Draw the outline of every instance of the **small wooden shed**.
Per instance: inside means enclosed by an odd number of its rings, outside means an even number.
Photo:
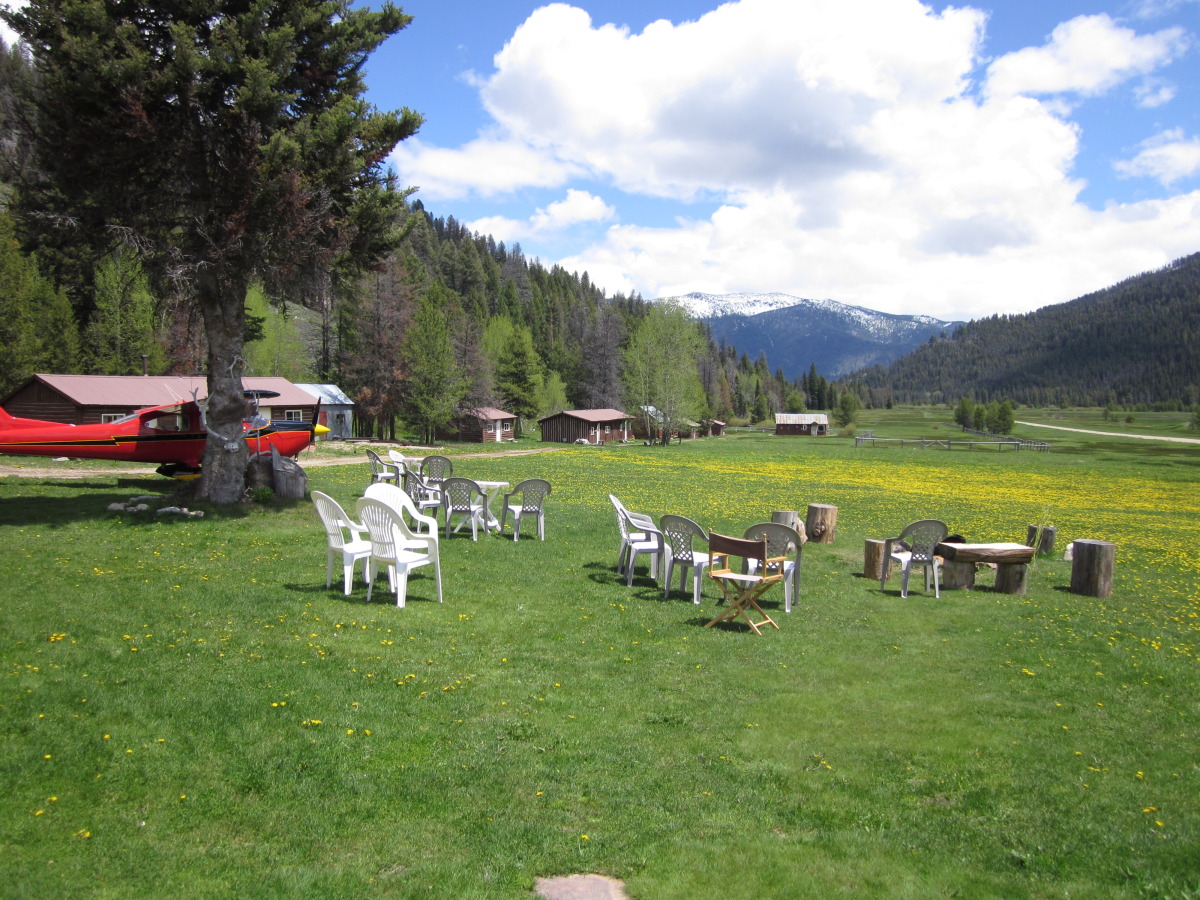
[[[719,436],[723,435],[727,423],[723,421],[714,419],[709,424],[708,434],[711,436]]]
[[[491,406],[459,410],[449,427],[436,429],[437,439],[444,440],[471,442],[500,442],[515,439],[517,415]]]
[[[828,416],[823,413],[776,413],[775,418],[775,435],[828,435]]]
[[[202,402],[207,396],[207,379],[203,376],[122,376],[35,374],[1,400],[0,404],[10,415],[78,425],[113,421],[140,409],[192,400],[194,390]],[[245,390],[263,390],[276,392],[279,396],[262,400],[259,413],[271,419],[310,421],[317,406],[317,398],[282,377],[247,377],[242,379]]]
[[[543,442],[571,443],[582,442],[593,444],[601,444],[611,441],[628,441],[632,439],[631,418],[627,413],[613,409],[566,410],[538,420]]]
[[[318,436],[317,440],[344,440],[354,437],[353,413],[354,403],[336,384],[297,383],[296,387],[306,391],[319,399],[321,404],[317,423],[330,428],[329,433]]]

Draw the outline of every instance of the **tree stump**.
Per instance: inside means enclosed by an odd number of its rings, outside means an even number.
[[[940,567],[941,577],[941,589],[974,589],[976,568],[974,563],[966,562],[947,561]]]
[[[1110,596],[1112,592],[1113,572],[1115,557],[1115,543],[1098,540],[1075,540],[1073,544],[1073,553],[1070,592],[1074,593],[1102,598]]]
[[[785,525],[796,531],[802,544],[808,541],[805,524],[801,522],[797,511],[775,510],[772,514],[772,522]]]
[[[1027,546],[1035,547],[1036,554],[1040,556],[1047,556],[1053,553],[1057,530],[1055,526],[1039,526],[1031,524],[1027,526],[1027,537],[1025,542]]]
[[[1017,563],[1000,563],[997,568],[995,583],[995,590],[1002,593],[1022,595],[1026,593],[1028,581],[1028,565]]]
[[[809,541],[824,544],[833,544],[835,539],[838,507],[824,504],[809,504],[807,508],[806,529]]]
[[[865,578],[882,581],[885,577],[890,579],[891,573],[890,560],[884,557],[886,542],[882,540],[867,539],[864,544],[864,568],[863,573]]]
[[[308,480],[304,469],[293,459],[281,456],[278,450],[273,445],[272,450],[272,465],[274,481],[274,489],[277,497],[284,499],[302,499],[306,496],[308,489]]]

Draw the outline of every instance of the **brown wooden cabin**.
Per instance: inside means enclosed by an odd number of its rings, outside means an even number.
[[[828,416],[823,413],[803,413],[799,414],[777,413],[775,417],[776,428],[775,435],[828,435]]]
[[[207,397],[207,379],[203,376],[118,376],[35,374],[0,401],[0,405],[12,416],[80,425],[113,421],[140,409],[192,400],[193,389],[201,402]],[[316,397],[281,377],[247,377],[242,379],[245,390],[268,390],[277,392],[279,396],[262,400],[259,413],[273,419],[311,421],[318,402]]]
[[[490,406],[460,411],[448,427],[437,429],[436,435],[439,440],[446,440],[468,442],[500,442],[515,439],[517,415]]]
[[[613,409],[585,409],[564,411],[539,419],[543,442],[570,443],[583,442],[593,444],[601,444],[612,441],[630,441],[633,437],[629,414]]]
[[[709,423],[708,434],[710,436],[719,436],[723,435],[727,423],[723,421],[714,419]]]

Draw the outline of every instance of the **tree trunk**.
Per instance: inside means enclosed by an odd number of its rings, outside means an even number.
[[[1055,526],[1046,526],[1028,525],[1026,544],[1034,548],[1038,556],[1047,556],[1053,553],[1057,530]]]
[[[873,580],[880,581],[885,577],[884,573],[886,568],[888,578],[890,578],[890,558],[885,558],[884,553],[886,545],[886,541],[875,539],[867,539],[864,543],[864,577]]]
[[[206,418],[209,432],[204,458],[200,496],[215,503],[228,504],[239,502],[244,496],[248,451],[243,435],[243,421],[246,409],[241,377],[244,366],[242,355],[245,323],[245,285],[236,280],[225,281],[207,276],[199,281],[197,298],[203,313],[208,341],[208,393]]]
[[[809,504],[807,508],[806,529],[810,541],[823,544],[833,544],[835,539],[838,507],[824,504]]]
[[[976,570],[975,563],[948,561],[941,566],[941,586],[942,590],[951,589],[974,589]]]
[[[1026,594],[1028,579],[1028,565],[1017,563],[1002,563],[997,566],[995,585],[995,591],[1003,593],[1021,595]]]
[[[1103,598],[1110,596],[1112,592],[1115,543],[1097,540],[1075,540],[1073,544],[1073,554],[1070,589],[1072,593]]]

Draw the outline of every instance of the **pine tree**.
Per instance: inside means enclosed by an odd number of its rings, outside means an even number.
[[[403,412],[408,421],[418,427],[423,442],[432,442],[435,430],[450,424],[457,407],[467,390],[468,382],[456,364],[446,311],[439,302],[436,290],[420,300],[405,340],[403,353],[408,374],[403,383]]]
[[[364,61],[386,38],[406,27],[410,18],[388,3],[379,12],[352,6],[349,0],[279,0],[266,4],[211,0],[98,3],[91,0],[38,0],[2,15],[31,49],[38,63],[30,109],[37,111],[28,137],[35,157],[15,205],[32,239],[43,223],[71,230],[41,237],[48,242],[65,238],[106,253],[115,238],[137,249],[158,274],[170,275],[202,309],[208,341],[208,442],[200,494],[219,503],[237,502],[243,496],[247,451],[241,439],[244,406],[241,380],[246,292],[259,279],[276,295],[302,303],[332,272],[345,277],[395,246],[392,227],[402,200],[384,169],[389,151],[419,128],[421,117],[407,110],[380,114],[362,99]]]

